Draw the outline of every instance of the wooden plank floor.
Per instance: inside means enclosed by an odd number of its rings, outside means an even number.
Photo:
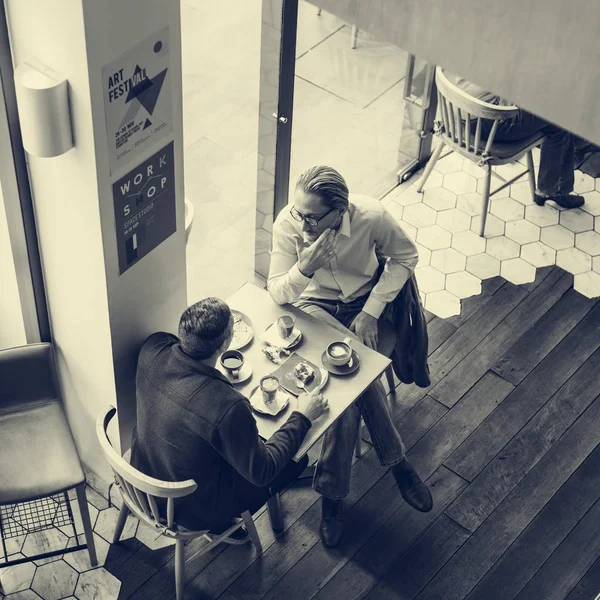
[[[380,467],[371,446],[353,466],[352,491],[345,503],[347,532],[338,549],[328,550],[319,541],[320,501],[309,485],[298,483],[283,495],[286,531],[276,539],[263,509],[255,521],[265,549],[261,557],[250,545],[239,547],[222,546],[201,557],[194,555],[195,541],[187,545],[186,598],[204,600],[311,600],[386,600],[593,600],[600,591],[600,330],[600,302],[584,298],[572,290],[572,277],[556,267],[539,270],[535,283],[518,287],[498,278],[484,282],[483,294],[465,301],[462,315],[445,321],[429,315],[431,387],[399,386],[390,401],[413,463],[431,487],[436,507],[428,514],[417,513],[404,503],[389,472]],[[174,599],[173,548],[153,552],[133,540],[111,547],[106,567],[123,581],[120,598],[136,600]]]

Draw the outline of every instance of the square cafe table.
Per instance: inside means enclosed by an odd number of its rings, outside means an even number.
[[[264,331],[282,315],[286,313],[293,313],[296,317],[296,325],[303,333],[302,343],[293,351],[321,368],[321,356],[328,344],[334,341],[343,340],[345,336],[342,332],[290,305],[278,305],[271,298],[267,291],[249,282],[244,285],[227,300],[230,307],[238,310],[250,318],[254,331],[254,339],[240,350],[254,370],[249,380],[235,387],[248,398],[262,377],[276,370],[279,365],[270,362],[261,349],[266,346],[260,338]],[[374,381],[383,373],[390,363],[390,359],[369,348],[354,339],[352,345],[360,357],[360,368],[353,374],[342,376],[331,374],[322,394],[329,400],[329,410],[314,422],[294,459],[299,460],[319,439],[336,420],[365,390]],[[268,439],[283,425],[297,405],[297,398],[290,394],[290,405],[277,417],[259,415],[253,411],[261,437]]]

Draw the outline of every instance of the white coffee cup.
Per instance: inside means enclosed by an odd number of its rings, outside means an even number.
[[[350,360],[352,355],[351,338],[347,337],[342,341],[335,341],[329,344],[326,349],[327,358],[330,363],[335,366],[345,366]]]

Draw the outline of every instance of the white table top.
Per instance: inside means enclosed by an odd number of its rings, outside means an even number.
[[[242,312],[251,319],[254,330],[254,338],[248,345],[240,349],[246,360],[252,365],[253,373],[249,380],[235,387],[248,398],[262,377],[276,370],[278,366],[267,359],[262,350],[264,344],[259,339],[267,327],[285,313],[294,313],[297,318],[296,325],[303,333],[303,341],[294,351],[302,357],[321,367],[321,356],[327,345],[335,340],[342,340],[345,336],[330,326],[289,305],[280,306],[273,302],[266,290],[248,282],[227,300],[229,306]],[[370,349],[359,342],[353,341],[352,345],[360,357],[360,367],[355,373],[345,376],[329,375],[329,380],[322,392],[329,402],[329,411],[314,422],[295,458],[299,459],[310,449],[333,423],[363,392],[368,386],[382,374],[390,363],[390,359]],[[289,407],[276,417],[264,417],[254,412],[260,435],[266,439],[272,436],[287,419],[296,406],[297,400],[293,395]]]

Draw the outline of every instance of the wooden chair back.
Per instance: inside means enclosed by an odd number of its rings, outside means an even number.
[[[107,431],[110,422],[116,413],[116,407],[109,406],[105,412],[98,418],[96,428],[97,436],[104,455],[112,469],[116,482],[119,486],[125,502],[130,510],[140,519],[157,528],[166,527],[172,531],[175,525],[174,499],[189,495],[197,489],[197,483],[191,479],[179,482],[166,482],[148,476],[142,473],[129,464],[113,447],[108,437]],[[167,499],[166,521],[160,514],[157,503],[157,498]]]
[[[476,162],[489,156],[497,129],[500,121],[512,118],[518,115],[519,108],[515,106],[499,106],[482,101],[469,95],[451,83],[439,65],[436,69],[436,82],[438,93],[438,104],[443,128],[441,132],[442,138],[446,145],[459,154]],[[482,119],[487,119],[493,121],[492,128],[484,146],[482,147]]]

